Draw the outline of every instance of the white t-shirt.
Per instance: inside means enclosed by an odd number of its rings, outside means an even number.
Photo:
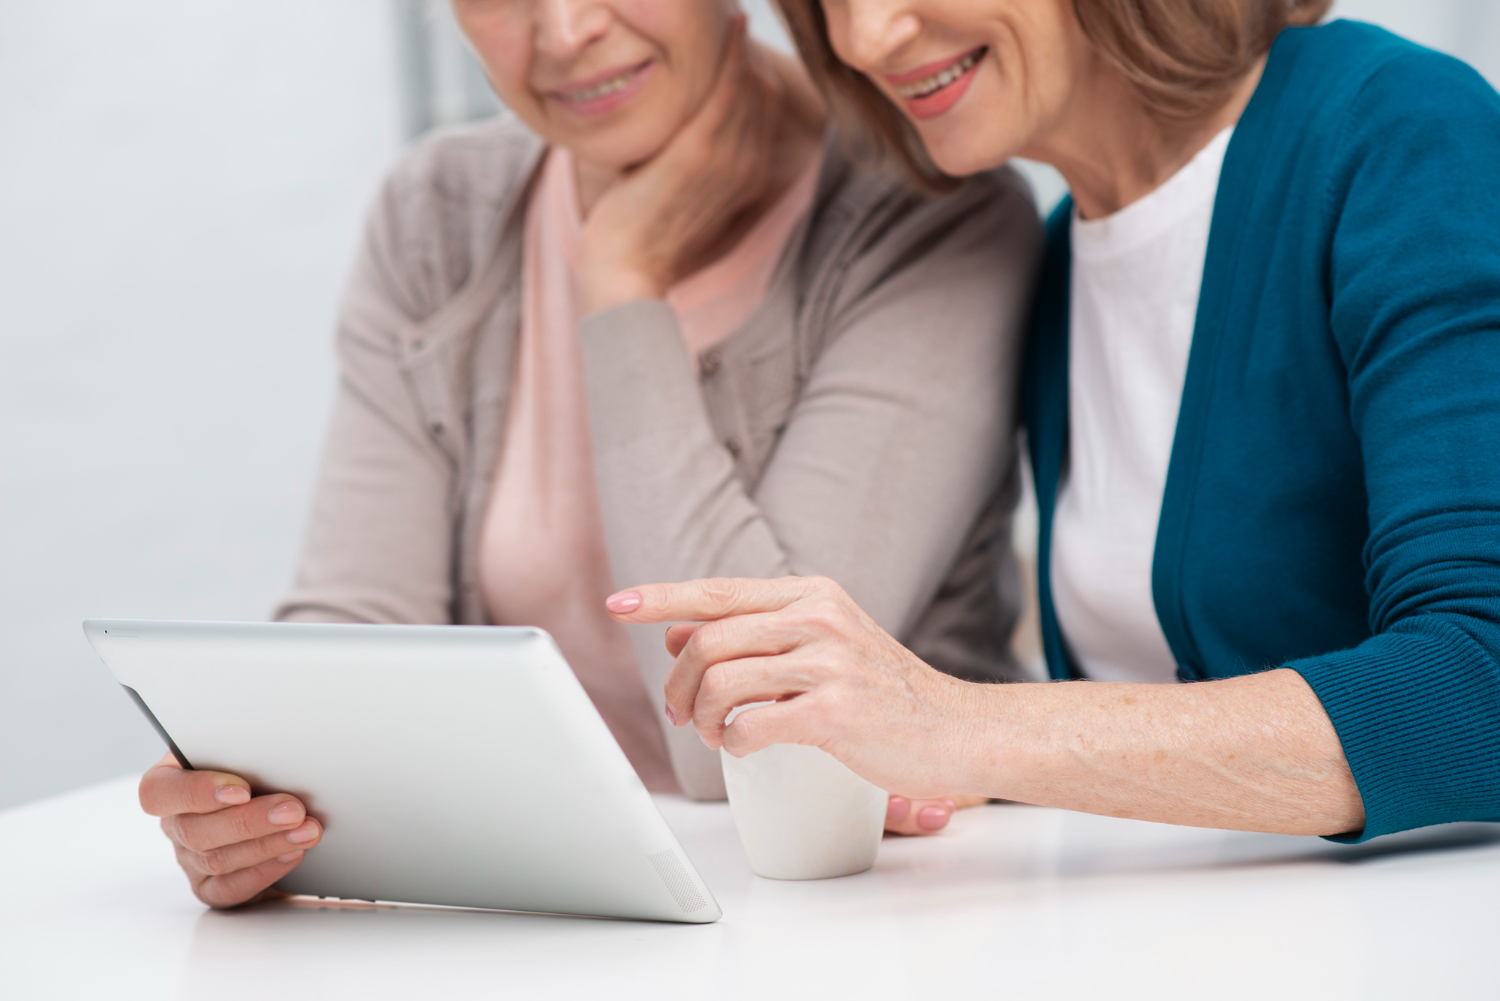
[[[1069,372],[1069,451],[1054,518],[1051,559],[1052,593],[1063,639],[1075,663],[1088,678],[1110,681],[1175,682],[1177,665],[1157,618],[1152,593],[1152,568],[1157,528],[1193,333],[1215,198],[1232,127],[1218,134],[1194,159],[1155,191],[1106,218],[1084,222],[1075,214],[1072,223],[1072,270]]]

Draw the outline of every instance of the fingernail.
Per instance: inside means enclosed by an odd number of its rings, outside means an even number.
[[[222,804],[229,805],[240,805],[248,802],[251,797],[248,789],[242,786],[234,785],[222,785],[215,790],[215,799]]]
[[[672,725],[677,725],[677,719],[669,703],[664,706],[666,716]]]
[[[940,807],[925,807],[918,813],[917,824],[922,830],[934,831],[945,827],[949,819],[949,812]]]
[[[298,850],[277,857],[277,861],[285,863],[295,861],[300,858],[306,853],[302,850]]]
[[[943,797],[941,801],[950,813],[954,812],[956,809],[956,802],[951,798],[947,797]]]
[[[639,593],[632,591],[625,591],[610,596],[606,601],[606,608],[613,613],[626,614],[637,610],[643,602]]]
[[[299,804],[294,801],[286,801],[272,808],[267,815],[270,822],[275,825],[283,825],[297,823],[303,819],[304,814]]]
[[[911,804],[905,797],[891,795],[888,802],[887,823],[898,823],[906,819],[910,812]]]
[[[317,838],[319,834],[319,828],[316,823],[309,821],[298,828],[285,834],[286,840],[294,844],[304,844]]]

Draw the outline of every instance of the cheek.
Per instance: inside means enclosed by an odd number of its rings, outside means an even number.
[[[612,6],[618,19],[633,33],[645,40],[661,55],[686,96],[701,95],[712,80],[731,20],[738,8],[732,0],[613,0]]]
[[[846,65],[858,68],[855,62],[850,41],[850,14],[847,3],[836,0],[824,0],[823,7],[829,44],[835,56]]]
[[[488,30],[482,34],[470,33],[469,37],[492,85],[503,103],[512,109],[519,110],[536,102],[528,85],[530,71],[531,48],[524,40],[526,36],[524,32],[497,30]]]
[[[535,103],[529,92],[528,82],[532,61],[531,38],[533,27],[530,12],[519,5],[497,5],[468,2],[454,2],[453,9],[459,28],[474,50],[487,76],[503,103],[524,115],[526,107]]]

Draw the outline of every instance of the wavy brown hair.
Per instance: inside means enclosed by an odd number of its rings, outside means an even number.
[[[1125,78],[1149,112],[1164,122],[1190,123],[1219,109],[1284,28],[1318,23],[1334,0],[1071,0],[1084,33],[1099,55]],[[891,157],[923,187],[933,191],[951,188],[956,182],[936,169],[908,118],[862,73],[846,65],[834,54],[820,0],[777,0],[803,61],[841,119],[857,154],[869,158]]]

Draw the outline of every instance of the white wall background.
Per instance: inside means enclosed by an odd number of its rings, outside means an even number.
[[[338,289],[355,241],[362,208],[402,145],[410,110],[402,77],[404,0],[73,0],[0,2],[0,808],[144,767],[161,749],[84,642],[78,624],[87,616],[263,618],[289,580],[333,377],[328,339]],[[1466,58],[1500,79],[1500,4],[1493,0],[1341,0],[1338,13],[1374,19]],[[777,35],[766,0],[749,0],[758,32]]]
[[[392,10],[371,0],[25,0],[0,3],[0,634],[0,807],[138,768],[161,752],[83,639],[78,624],[87,616],[262,619],[288,581],[333,376],[328,338],[337,289],[350,257],[362,208],[402,143]]]

